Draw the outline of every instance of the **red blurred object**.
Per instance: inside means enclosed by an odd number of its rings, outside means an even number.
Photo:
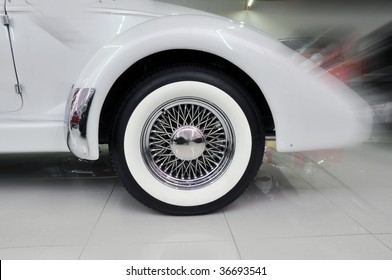
[[[339,64],[329,69],[327,71],[336,77],[343,82],[346,83],[353,79],[361,76],[364,74],[363,67],[363,61],[359,59],[355,60],[349,60]]]

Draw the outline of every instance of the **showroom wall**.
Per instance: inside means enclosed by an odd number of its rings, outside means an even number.
[[[351,26],[357,30],[359,36],[363,36],[375,29],[391,20],[392,6],[391,1],[368,1],[368,3],[360,1],[322,1],[255,1],[251,10],[245,10],[245,0],[159,0],[162,1],[181,5],[214,13],[252,25],[268,33],[277,39],[298,37],[308,35],[314,35],[336,25],[341,26]]]

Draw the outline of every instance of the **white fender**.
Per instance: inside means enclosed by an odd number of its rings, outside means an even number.
[[[89,112],[87,127],[87,138],[88,152],[85,159],[97,159],[99,155],[98,140],[99,118],[104,101],[113,84],[120,75],[136,62],[147,56],[164,50],[185,49],[204,51],[221,57],[236,65],[251,77],[261,89],[269,105],[274,118],[278,151],[295,151],[339,147],[363,140],[369,135],[371,119],[370,108],[348,88],[310,62],[267,35],[237,22],[218,17],[199,15],[177,15],[158,18],[141,24],[121,34],[99,50],[83,71],[75,85],[75,88],[92,88],[96,90]]]

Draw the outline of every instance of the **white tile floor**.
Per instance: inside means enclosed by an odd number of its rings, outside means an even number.
[[[0,259],[387,259],[392,260],[392,149],[376,144],[365,144],[348,150],[282,154],[277,153],[271,148],[267,149],[263,165],[258,175],[241,198],[223,210],[210,215],[190,217],[177,217],[162,215],[143,207],[126,193],[111,172],[105,160],[97,164],[79,163],[67,157],[56,156],[52,159],[41,157],[0,158]]]

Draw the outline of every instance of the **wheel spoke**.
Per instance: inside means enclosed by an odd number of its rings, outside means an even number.
[[[233,156],[234,144],[234,136],[229,120],[221,111],[205,100],[193,98],[174,99],[167,103],[153,113],[143,131],[142,144],[142,150],[146,164],[149,168],[150,172],[162,182],[172,187],[185,189],[205,187],[226,170]]]

